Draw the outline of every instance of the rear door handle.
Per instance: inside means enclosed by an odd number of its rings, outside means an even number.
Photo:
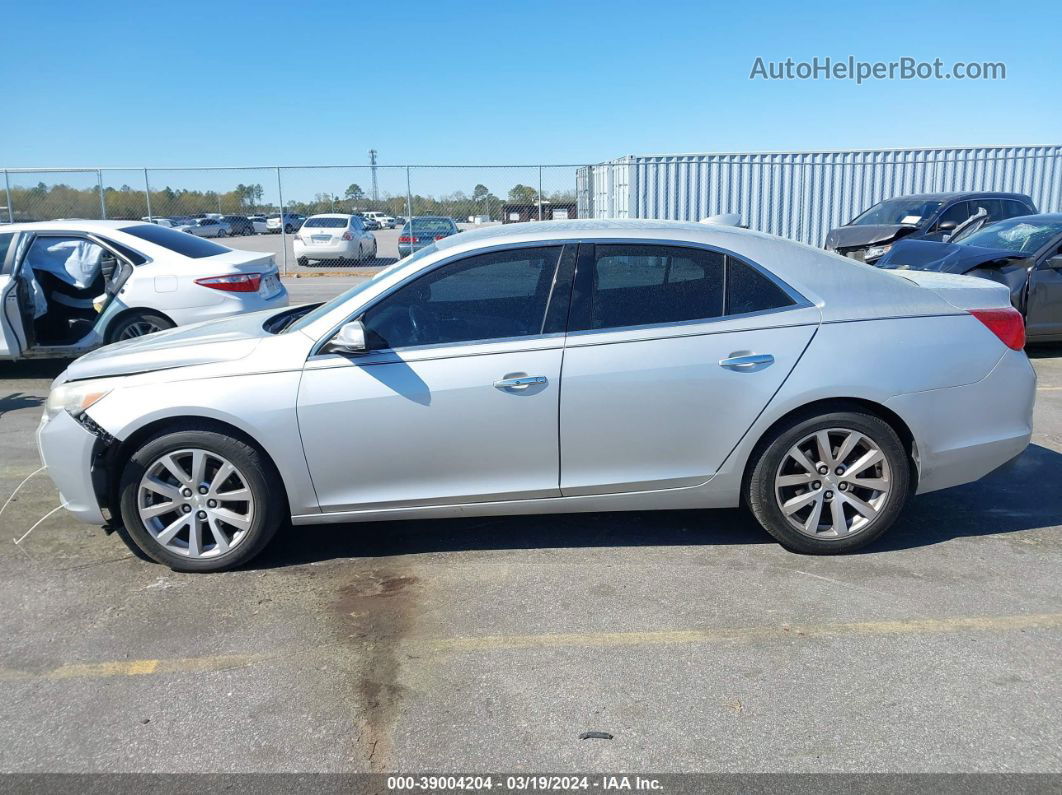
[[[719,363],[721,367],[737,371],[747,371],[760,366],[767,366],[773,363],[774,359],[773,355],[767,354],[753,354],[733,354],[729,357],[721,360]]]
[[[500,389],[525,389],[533,385],[547,384],[547,378],[543,376],[524,376],[522,377],[515,377],[502,379],[494,382],[494,387]]]

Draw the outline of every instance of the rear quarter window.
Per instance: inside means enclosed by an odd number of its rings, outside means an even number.
[[[794,300],[776,284],[752,266],[733,257],[727,256],[727,315],[735,315],[784,308],[795,304]]]
[[[129,227],[124,227],[119,231],[155,244],[174,252],[190,258],[203,258],[227,253],[230,249],[200,237],[173,229],[151,224],[145,224]]]

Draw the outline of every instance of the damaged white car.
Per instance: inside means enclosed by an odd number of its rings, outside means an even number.
[[[182,325],[266,309],[285,307],[289,301],[272,255],[233,250],[213,242],[154,224],[137,221],[58,220],[49,222],[14,224],[0,228],[0,360],[40,357],[76,356],[98,346]]]

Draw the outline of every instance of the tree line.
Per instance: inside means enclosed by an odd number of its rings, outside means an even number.
[[[179,217],[207,213],[235,214],[276,213],[279,209],[276,203],[263,202],[264,190],[262,184],[240,184],[228,191],[174,189],[169,186],[147,192],[127,185],[103,188],[103,198],[106,217],[113,219],[137,219],[149,215],[148,202],[150,197],[150,215],[158,217]],[[103,211],[98,187],[75,188],[65,184],[48,185],[40,182],[34,187],[14,186],[10,187],[10,202],[15,221],[51,220],[57,218],[100,218]],[[462,219],[471,216],[488,216],[493,220],[501,220],[501,208],[504,203],[535,204],[539,199],[538,190],[523,184],[514,185],[503,200],[482,184],[477,184],[469,195],[460,190],[444,196],[413,195],[411,199],[413,215],[440,215]],[[286,201],[286,211],[308,215],[327,212],[379,211],[394,216],[408,215],[407,196],[383,194],[373,201],[357,183],[349,185],[344,194],[318,193],[310,201],[293,199]],[[555,203],[575,201],[575,190],[544,192],[543,200]]]

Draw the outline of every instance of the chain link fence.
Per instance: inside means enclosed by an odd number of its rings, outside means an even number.
[[[590,207],[579,208],[577,179],[586,166],[526,165],[502,166],[376,166],[142,169],[5,169],[0,223],[54,220],[67,218],[92,219],[150,220],[181,226],[206,218],[224,219],[220,235],[242,235],[239,247],[274,251],[285,272],[295,268],[291,237],[304,217],[322,212],[380,214],[390,219],[377,234],[379,257],[372,265],[381,266],[398,258],[397,243],[402,224],[410,217],[441,216],[453,219],[462,229],[489,224],[591,217]],[[283,210],[285,223],[269,225],[267,218],[278,218]]]

